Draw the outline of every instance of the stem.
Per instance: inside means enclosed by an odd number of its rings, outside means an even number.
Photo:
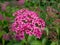
[[[40,0],[38,0],[39,2],[39,8],[40,6]]]
[[[60,32],[58,27],[56,28],[57,34],[58,35],[57,38],[58,38],[57,45],[58,45],[59,41],[59,34]]]
[[[2,39],[2,44],[5,45],[5,41],[6,40]]]
[[[26,40],[25,44],[28,45],[29,45],[28,42],[28,35],[25,35],[25,40]]]
[[[25,38],[26,40],[26,45],[28,45],[27,37]]]
[[[26,44],[27,45],[28,45],[27,41]]]

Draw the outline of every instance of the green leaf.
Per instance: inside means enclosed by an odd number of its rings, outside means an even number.
[[[24,45],[24,42],[23,41],[19,41],[18,43],[18,41],[14,42],[15,41],[11,41],[6,45]]]
[[[16,44],[12,44],[15,45],[23,45],[20,43],[14,43]]]
[[[31,36],[28,36],[28,42],[31,41]]]
[[[2,39],[2,44],[5,45],[5,41],[6,40]]]
[[[40,41],[36,40],[34,41],[33,42],[32,40],[31,45],[42,45],[42,43]]]
[[[48,36],[49,33],[49,30],[47,26],[45,29],[45,30]]]
[[[2,21],[0,21],[0,26],[2,26]]]
[[[58,41],[54,42],[54,41],[50,44],[53,45],[58,45]]]
[[[43,38],[42,43],[42,45],[46,45],[46,43],[47,39],[45,38]]]
[[[53,2],[52,3],[56,0],[52,0],[49,2]]]
[[[28,36],[28,37],[27,41],[30,42],[36,39],[35,38],[34,36]]]
[[[10,42],[6,45],[13,45],[13,42]]]
[[[44,12],[42,13],[40,13],[40,17],[44,19],[45,21],[46,19],[46,13]]]
[[[2,35],[6,33],[7,32],[1,31],[0,32],[0,37],[1,39]]]

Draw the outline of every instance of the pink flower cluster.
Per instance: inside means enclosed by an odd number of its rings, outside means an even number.
[[[21,40],[25,38],[24,34],[26,34],[30,36],[34,35],[36,37],[40,39],[40,38],[42,34],[42,29],[43,31],[45,27],[45,23],[43,19],[39,18],[38,14],[36,12],[28,10],[29,9],[22,9],[20,10],[19,10],[14,13],[13,12],[13,16],[15,16],[14,23],[12,25],[12,31],[16,32],[16,37],[17,39],[21,39]]]
[[[21,6],[25,3],[25,0],[16,0],[16,4],[18,5],[22,5]]]

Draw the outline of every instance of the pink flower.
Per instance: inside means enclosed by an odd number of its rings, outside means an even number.
[[[15,36],[16,39],[18,40],[22,40],[26,37],[24,37],[24,32],[20,31],[18,31]]]
[[[0,20],[3,20],[4,18],[0,13]]]
[[[38,38],[40,39],[42,35],[42,32],[44,29],[45,28],[45,23],[44,20],[42,18],[39,18],[38,14],[35,12],[34,11],[31,11],[27,9],[21,9],[21,10],[19,10],[13,13],[13,16],[15,16],[14,23],[12,23],[12,31],[16,32],[16,35],[19,38],[20,37],[20,39],[24,39],[25,36],[24,36],[24,33],[28,34],[29,36],[32,36],[33,35]],[[21,32],[24,32],[21,34]],[[18,34],[17,34],[18,33]],[[23,34],[23,35],[22,34]],[[18,36],[17,35],[18,35]]]
[[[3,37],[4,40],[10,40],[10,35],[8,34],[4,34]]]
[[[17,0],[16,3],[18,5],[23,5],[25,2],[25,0]]]
[[[6,11],[6,8],[9,4],[9,2],[5,2],[1,4],[1,9],[2,11]]]

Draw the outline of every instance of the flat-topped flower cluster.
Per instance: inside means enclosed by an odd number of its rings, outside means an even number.
[[[36,37],[40,39],[40,38],[42,35],[42,30],[44,30],[45,26],[45,21],[43,19],[39,18],[38,14],[36,12],[28,10],[29,9],[23,9],[19,10],[13,13],[13,16],[15,16],[14,23],[12,23],[12,32],[13,30],[16,34],[16,38],[20,39],[21,40],[25,38],[24,34],[26,34],[30,36],[34,35]]]

